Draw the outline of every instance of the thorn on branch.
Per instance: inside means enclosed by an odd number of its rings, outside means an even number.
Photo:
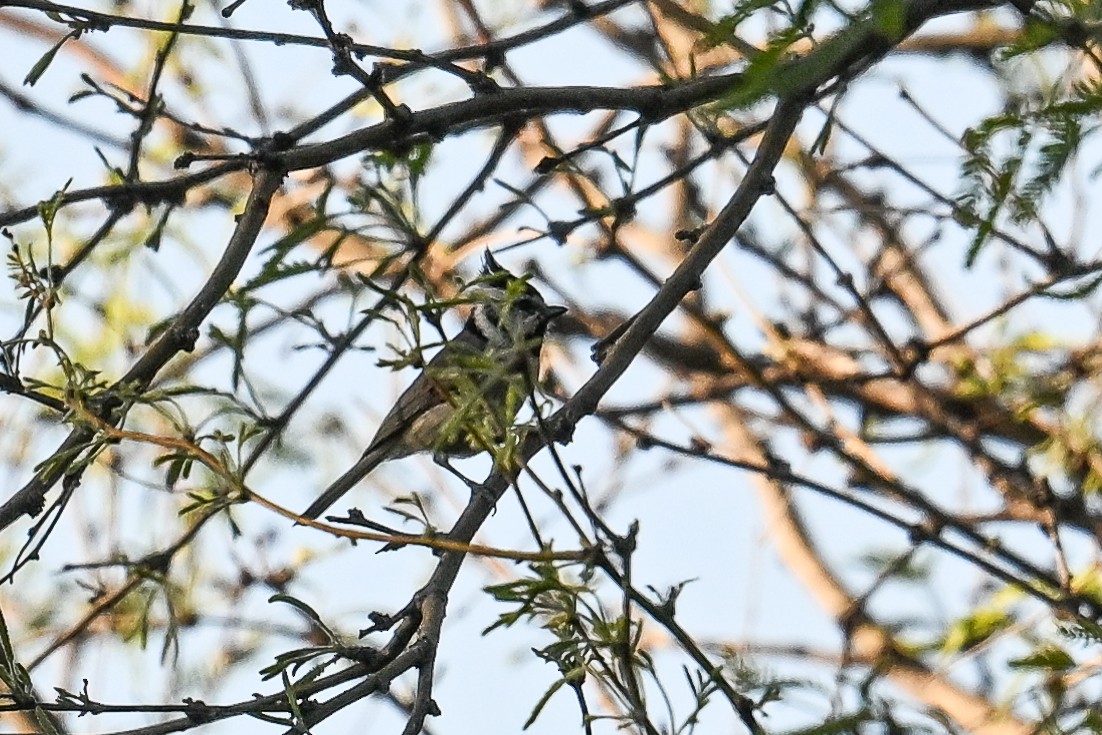
[[[388,113],[391,120],[397,125],[401,127],[408,127],[412,119],[413,113],[407,104],[401,103],[390,109]]]
[[[397,621],[401,619],[401,616],[395,616],[376,611],[374,611],[368,614],[369,619],[372,623],[371,627],[359,630],[359,637],[362,638],[371,633],[389,630]]]
[[[188,325],[181,327],[173,328],[172,333],[172,337],[179,351],[187,352],[189,353],[193,351],[200,336],[198,326]]]
[[[136,566],[149,572],[154,575],[166,575],[169,571],[173,554],[169,551],[162,551],[148,555],[141,560]]]
[[[627,534],[620,536],[613,536],[612,543],[612,547],[616,554],[622,559],[626,559],[630,557],[637,548],[637,541],[640,528],[640,524],[638,520],[633,520],[629,526]]]
[[[534,173],[542,175],[552,172],[563,160],[561,157],[553,156],[544,156],[533,169]]]
[[[929,358],[931,351],[931,347],[929,343],[918,337],[913,337],[906,342],[902,349],[905,360],[904,368],[900,377],[904,379],[910,378],[918,366],[926,362]]]
[[[565,245],[567,237],[571,234],[576,227],[576,223],[561,221],[553,221],[548,223],[548,234],[558,245]]]
[[[125,185],[123,185],[108,192],[104,195],[102,200],[104,204],[110,211],[123,214],[129,213],[137,205],[139,198],[134,189]]]
[[[500,92],[502,88],[494,79],[484,72],[477,72],[472,74],[467,78],[468,84],[472,91],[477,94],[495,94]]]
[[[569,444],[572,440],[575,428],[573,423],[572,423],[564,417],[546,426],[547,434],[553,442],[562,445]]]
[[[675,239],[681,241],[691,244],[695,244],[705,229],[704,225],[691,229],[684,229],[676,231],[674,234]]]
[[[638,316],[634,315],[627,319],[610,332],[604,337],[596,342],[591,349],[591,359],[598,365],[602,364],[613,346],[627,330]]]
[[[334,54],[334,62],[331,70],[331,74],[336,77],[348,75],[353,75],[355,72],[355,68],[349,56],[339,54]]]
[[[225,18],[230,18],[236,10],[246,2],[246,0],[235,0],[221,10],[221,16]]]
[[[941,521],[931,518],[918,523],[912,524],[909,529],[909,540],[911,544],[917,546],[924,542],[937,539],[940,535],[943,525]]]
[[[583,19],[589,18],[592,11],[582,0],[570,0],[569,4],[569,8],[571,12],[576,18]]]
[[[211,707],[201,700],[198,700],[187,697],[182,700],[185,706],[184,715],[188,720],[198,725],[206,724],[214,720],[214,713]]]

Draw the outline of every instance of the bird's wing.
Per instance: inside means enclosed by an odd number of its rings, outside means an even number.
[[[431,408],[447,400],[447,396],[441,395],[441,376],[460,354],[479,354],[481,341],[478,336],[465,330],[447,343],[426,365],[421,372],[399,397],[381,422],[378,430],[365,451],[365,455],[399,438],[412,422]]]

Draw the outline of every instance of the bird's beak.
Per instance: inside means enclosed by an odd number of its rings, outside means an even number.
[[[545,307],[544,312],[546,322],[549,322],[563,315],[569,311],[568,307],[556,305],[550,305]]]

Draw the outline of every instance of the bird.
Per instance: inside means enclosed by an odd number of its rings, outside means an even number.
[[[525,277],[518,277],[500,265],[487,249],[480,276],[468,285],[473,306],[460,332],[445,343],[400,396],[384,418],[360,459],[334,482],[301,514],[302,519],[316,519],[384,461],[430,451],[440,461],[471,456],[499,445],[536,380],[541,350],[549,324],[569,310],[564,306],[549,305]]]

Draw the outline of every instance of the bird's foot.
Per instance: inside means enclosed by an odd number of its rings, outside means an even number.
[[[478,498],[483,500],[490,505],[495,507],[499,498],[496,492],[491,489],[489,485],[476,481],[466,476],[460,472],[450,464],[450,457],[441,453],[437,452],[433,454],[433,461],[438,465],[462,481],[469,489],[473,499]]]
[[[470,484],[471,481],[464,475],[451,465],[449,456],[440,452],[433,452],[433,462],[466,484]]]

